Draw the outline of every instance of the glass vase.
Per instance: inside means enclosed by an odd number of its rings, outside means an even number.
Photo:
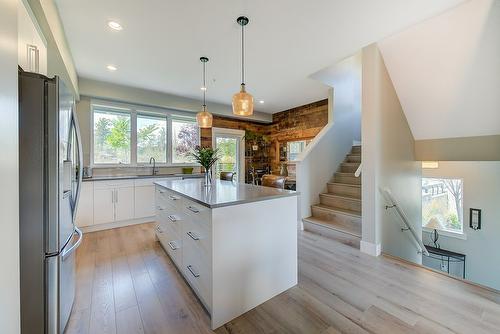
[[[206,187],[210,187],[212,183],[212,179],[211,170],[209,169],[205,169],[204,180],[204,186]]]

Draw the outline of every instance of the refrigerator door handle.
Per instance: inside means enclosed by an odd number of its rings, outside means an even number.
[[[75,222],[77,209],[81,191],[83,176],[83,152],[81,139],[81,135],[77,119],[76,118],[75,111],[73,110],[72,118],[72,122],[75,130],[77,144],[78,154],[78,178],[77,189],[75,199],[75,204],[73,210],[73,222]]]
[[[81,230],[75,227],[75,232],[78,236],[78,240],[68,249],[63,251],[61,255],[61,258],[63,262],[68,256],[69,256],[79,247],[81,243],[83,238],[83,234]]]

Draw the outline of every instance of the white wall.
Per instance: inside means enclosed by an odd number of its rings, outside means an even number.
[[[311,213],[311,205],[319,203],[319,194],[326,191],[327,184],[351,148],[354,141],[359,141],[361,137],[360,129],[361,119],[361,54],[357,54],[339,63],[334,70],[320,80],[334,87],[329,92],[329,105],[330,111],[329,124],[323,128],[320,132],[306,148],[298,158],[297,166],[297,189],[300,193],[299,212],[299,218],[309,217]]]
[[[402,224],[399,217],[395,215],[393,210],[385,211],[386,202],[381,192],[384,188],[390,189],[419,235],[421,231],[420,217],[421,213],[420,184],[420,164],[414,160],[414,140],[381,55],[376,44],[372,44],[362,50],[362,61],[363,65],[362,80],[362,196],[362,234],[361,251],[377,256],[380,251],[418,263],[422,262],[421,258],[417,253],[415,243],[411,238],[409,232],[401,232],[400,228]]]
[[[156,107],[166,108],[191,112],[200,112],[202,101],[197,99],[187,98],[181,96],[144,89],[82,78],[79,78],[79,89],[81,95],[110,100]],[[272,120],[272,114],[256,112],[251,116],[245,117],[237,117],[233,115],[231,104],[224,104],[207,102],[208,110],[212,113],[218,115],[237,118],[254,121],[270,123]]]
[[[0,108],[2,119],[0,123],[0,144],[2,148],[0,156],[0,176],[1,180],[0,195],[0,224],[1,228],[0,239],[0,265],[1,269],[0,280],[0,333],[18,334],[20,330],[19,257],[19,212],[18,193],[19,189],[18,176],[18,102],[17,47],[17,8],[18,4],[17,0],[0,0]]]
[[[442,248],[461,253],[466,254],[466,277],[471,281],[500,290],[500,201],[500,161],[482,162],[446,162],[440,161],[438,169],[422,169],[422,177],[450,177],[463,179],[464,232],[467,236],[466,240],[443,236],[439,236],[439,243]],[[469,227],[469,208],[481,209],[482,223],[482,229],[475,231]],[[429,243],[429,234],[424,231],[424,242]]]
[[[492,0],[470,0],[440,15],[413,26],[380,42],[380,48],[414,136],[416,140],[494,135],[500,134],[500,95],[497,90],[500,85],[500,63],[499,59],[500,49],[500,1]]]

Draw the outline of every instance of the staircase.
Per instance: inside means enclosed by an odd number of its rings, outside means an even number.
[[[359,248],[359,244],[361,239],[361,177],[356,177],[355,173],[361,162],[361,146],[353,146],[350,153],[346,157],[339,169],[334,175],[333,180],[327,184],[327,193],[320,194],[320,203],[312,206],[312,216],[303,219],[304,229],[316,233],[338,240],[346,244]]]

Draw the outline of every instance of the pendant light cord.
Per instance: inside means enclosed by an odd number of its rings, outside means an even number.
[[[242,78],[242,85],[246,84],[245,83],[245,74],[244,70],[245,66],[244,57],[244,25],[241,25],[242,29],[242,63],[242,70],[241,74]]]
[[[206,80],[206,62],[203,62],[203,88],[204,86],[203,93],[203,106],[206,107],[206,89],[207,91]]]

